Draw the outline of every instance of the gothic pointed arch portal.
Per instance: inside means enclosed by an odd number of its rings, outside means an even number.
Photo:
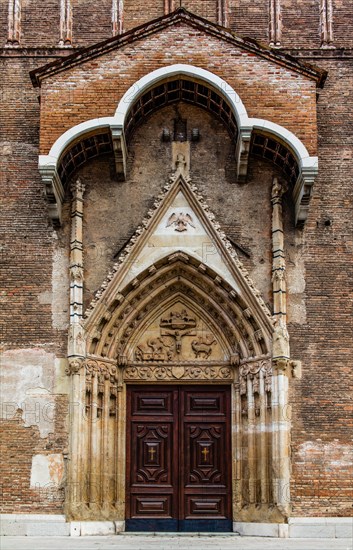
[[[68,374],[72,375],[72,400],[70,462],[67,505],[67,516],[73,519],[84,519],[124,521],[130,496],[126,481],[127,445],[130,429],[126,424],[126,399],[128,387],[142,385],[157,389],[162,386],[226,388],[231,398],[230,427],[231,443],[227,448],[227,463],[231,464],[231,497],[228,520],[249,521],[284,521],[289,511],[289,420],[287,416],[287,398],[289,350],[284,323],[276,323],[226,237],[185,173],[183,166],[179,165],[175,174],[122,254],[113,270],[108,276],[82,320],[80,306],[80,291],[83,281],[82,252],[78,243],[82,228],[83,188],[79,181],[73,189],[71,319]]]

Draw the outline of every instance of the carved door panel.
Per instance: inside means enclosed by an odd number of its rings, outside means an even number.
[[[180,390],[180,512],[181,530],[197,530],[202,531],[223,529],[230,530],[231,506],[231,467],[230,422],[230,399],[229,388],[225,387],[215,389],[202,387],[190,387]]]
[[[231,531],[231,476],[230,443],[230,393],[228,387],[164,387],[135,387],[129,387],[127,405],[127,512],[126,529],[132,531],[136,530],[195,531]]]
[[[174,459],[178,446],[178,387],[161,388],[149,386],[142,388],[133,387],[128,391],[127,408],[128,413],[127,418],[127,518],[127,530],[150,530],[156,524],[155,519],[160,520],[167,530],[177,530],[178,486],[178,463]]]

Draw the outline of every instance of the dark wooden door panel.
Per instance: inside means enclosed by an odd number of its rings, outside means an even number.
[[[223,520],[231,517],[230,418],[230,403],[229,388],[187,387],[181,389],[182,396],[181,403],[181,458],[182,462],[181,475],[181,489],[182,497],[180,503],[181,515],[183,520],[194,520],[204,518]]]
[[[131,427],[132,447],[134,458],[134,468],[131,469],[131,486],[155,484],[172,485],[172,471],[173,441],[173,427],[172,423],[166,424],[143,424],[139,422],[132,422]]]
[[[207,387],[197,386],[143,387],[128,387],[127,411],[127,529],[132,530],[227,530],[231,529],[231,513],[230,428],[230,393],[228,387]]]
[[[226,426],[222,425],[213,425],[200,423],[196,424],[184,423],[183,429],[184,433],[184,483],[185,487],[199,486],[226,487],[227,479],[227,471],[226,456],[224,443],[226,434]]]
[[[178,388],[131,387],[128,392],[127,405],[127,518],[134,519],[159,518],[170,519],[177,515],[178,501],[178,465],[174,461],[178,441],[177,416]]]

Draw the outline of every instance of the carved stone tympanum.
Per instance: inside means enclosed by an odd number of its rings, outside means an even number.
[[[153,362],[154,363],[176,362],[196,360],[202,361],[220,359],[222,358],[219,343],[214,335],[197,316],[191,313],[184,307],[174,307],[174,308],[160,317],[158,325],[156,321],[146,332],[147,336],[135,347],[133,360],[139,363]]]

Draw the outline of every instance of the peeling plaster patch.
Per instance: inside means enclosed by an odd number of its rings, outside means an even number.
[[[52,286],[52,318],[53,328],[60,330],[65,330],[68,328],[69,318],[69,297],[68,290],[70,286],[69,279],[69,259],[67,250],[63,248],[55,248],[53,255]]]
[[[55,403],[54,385],[55,379],[55,354],[47,353],[41,349],[31,349],[9,350],[2,353],[1,386],[2,403],[1,408],[1,416],[5,419],[12,419],[20,408],[23,421],[25,426],[38,426],[41,438],[47,437],[54,429]]]
[[[47,388],[40,387],[36,387],[38,388],[31,388],[27,390],[26,391],[26,395],[41,395],[46,394],[46,395],[50,394],[49,390],[45,389]]]
[[[64,467],[63,454],[53,454],[45,455],[39,454],[33,456],[32,459],[31,478],[30,483],[31,488],[46,487],[54,485],[58,486],[61,482],[63,477]]]
[[[298,453],[301,460],[305,463],[306,459],[310,461],[315,459],[316,462],[320,461],[320,465],[321,469],[329,472],[333,469],[350,469],[353,465],[353,446],[345,444],[341,444],[337,441],[327,443],[323,443],[320,441],[308,441],[298,446]]]

